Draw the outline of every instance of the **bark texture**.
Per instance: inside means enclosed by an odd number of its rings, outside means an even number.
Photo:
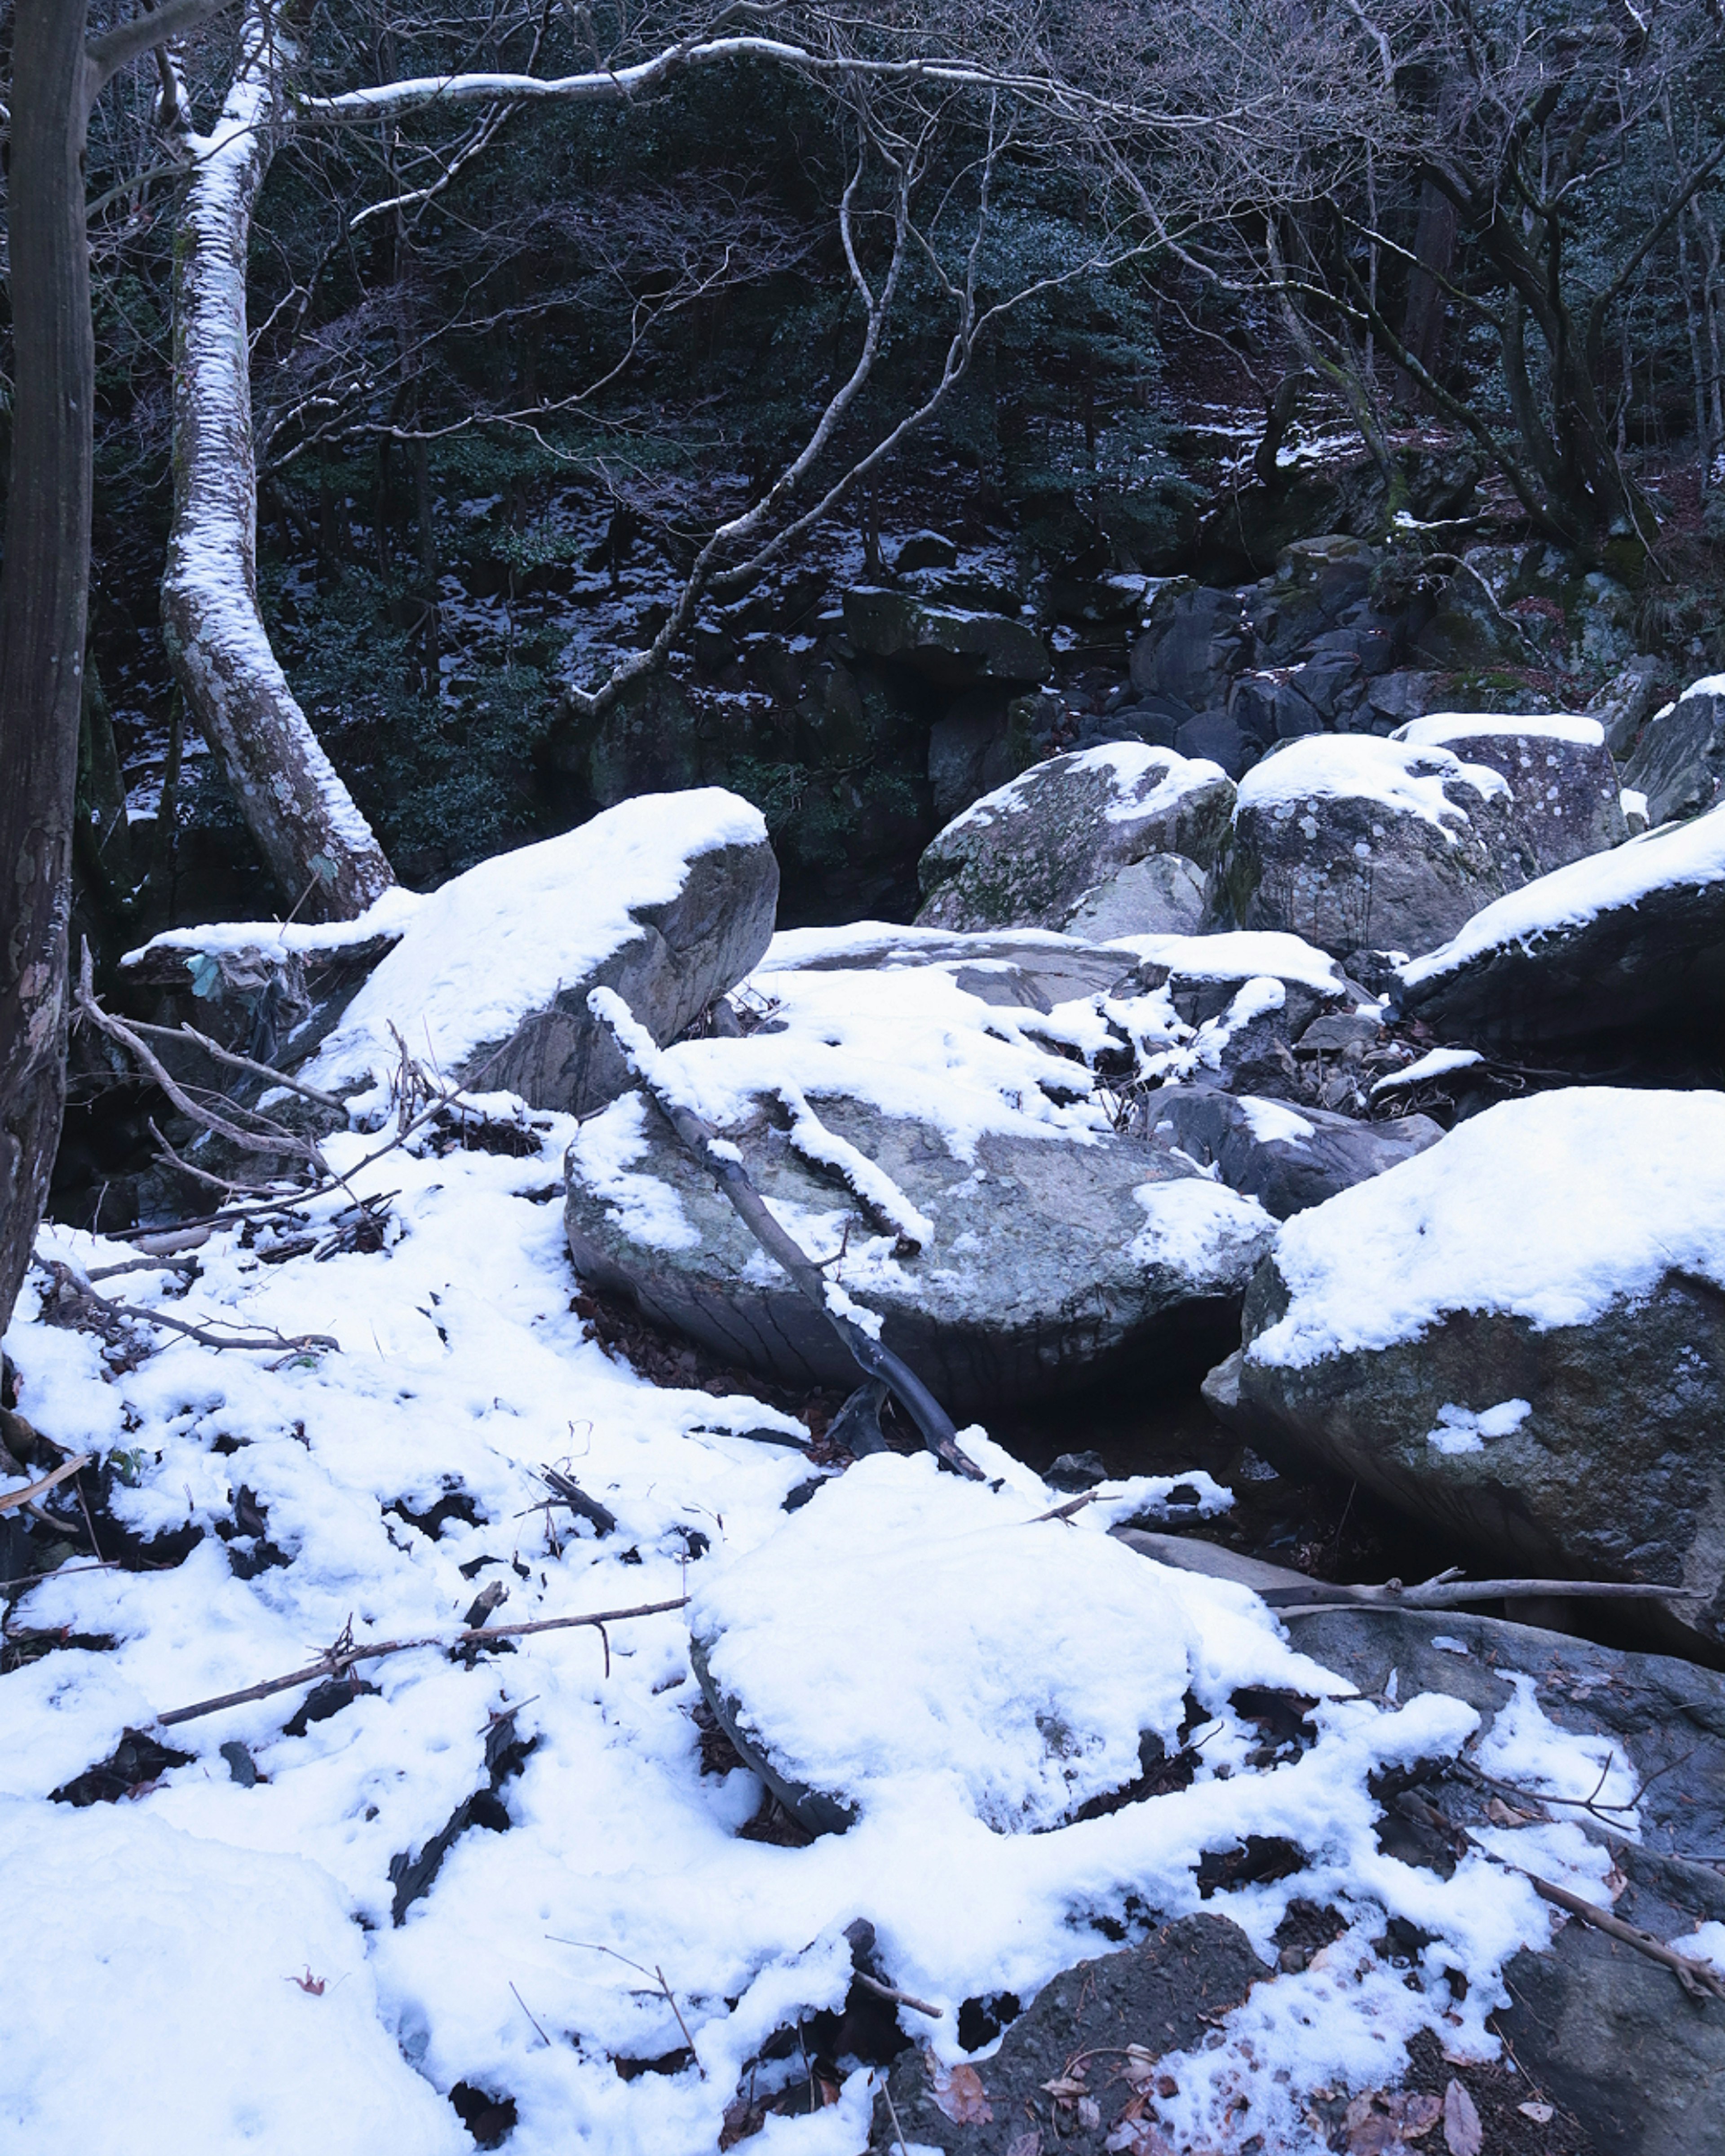
[[[64,0],[16,0],[13,41],[9,234],[14,361],[13,451],[0,596],[0,1331],[7,1325],[31,1254],[58,1138],[63,1101],[70,855],[86,619],[94,363],[81,166],[88,85],[84,6]]]
[[[282,892],[304,918],[355,918],[395,880],[382,849],[320,744],[275,659],[257,607],[255,546],[256,480],[249,358],[245,273],[253,208],[288,117],[280,72],[284,54],[255,5],[247,9],[239,64],[220,118],[210,136],[193,141],[194,170],[177,239],[175,271],[174,511],[163,593],[164,629],[175,673],[198,727],[220,760],[237,802]]]

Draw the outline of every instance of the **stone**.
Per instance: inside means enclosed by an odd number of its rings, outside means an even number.
[[[1180,853],[1204,867],[1216,855],[1233,805],[1234,787],[1217,767],[1138,744],[1122,743],[1057,757],[1037,765],[978,802],[938,834],[922,856],[918,873],[925,898],[918,924],[965,931],[1019,926],[1059,927],[1085,895],[1116,870],[1152,854]]]
[[[859,655],[896,662],[944,686],[960,687],[981,680],[1036,684],[1047,680],[1053,671],[1047,649],[1032,627],[997,613],[930,604],[907,593],[881,588],[858,587],[846,592],[843,602],[846,633]]]
[[[1274,573],[1259,586],[1249,601],[1251,624],[1258,641],[1273,663],[1286,664],[1338,624],[1343,614],[1365,598],[1378,555],[1363,542],[1343,534],[1332,533],[1297,541],[1281,549]]]
[[[958,1419],[1040,1399],[1225,1332],[1273,1227],[1261,1209],[1209,1182],[1171,1148],[1103,1134],[1090,1143],[994,1133],[977,1139],[974,1159],[959,1159],[933,1123],[890,1116],[855,1098],[821,1098],[814,1104],[826,1127],[862,1153],[934,1227],[922,1248],[907,1249],[829,1172],[798,1154],[762,1101],[747,1121],[726,1129],[758,1189],[805,1222],[804,1238],[834,1281],[883,1317],[885,1343],[905,1358]],[[639,1095],[628,1095],[584,1126],[570,1148],[566,1222],[577,1273],[606,1292],[627,1295],[650,1322],[689,1335],[732,1362],[794,1385],[854,1386],[857,1373],[834,1332],[768,1260],[725,1199]]]
[[[1271,1975],[1238,1926],[1220,1917],[1197,1913],[1163,1926],[1138,1945],[1079,1963],[1050,1982],[1008,2028],[997,2052],[974,2067],[950,2070],[976,2076],[972,2117],[955,2122],[950,2084],[921,2047],[912,2045],[898,2056],[875,2107],[870,2150],[892,2156],[906,2146],[951,2156],[1018,2156],[1028,2148],[1058,2148],[1076,2156],[1101,2156],[1133,2092],[1123,2076],[1098,2069],[1088,2076],[1100,2106],[1092,2126],[1072,2103],[1057,2107],[1048,2088],[1081,2060],[1112,2066],[1129,2043],[1142,2046],[1145,2062],[1200,2046],[1218,2017],[1244,2000],[1256,1982]]]
[[[1437,701],[1443,677],[1431,671],[1402,668],[1383,675],[1368,683],[1365,695],[1370,730],[1387,732],[1425,715]]]
[[[1447,748],[1466,762],[1497,769],[1512,788],[1507,829],[1526,859],[1527,876],[1542,875],[1574,860],[1620,844],[1629,834],[1622,808],[1619,773],[1598,719],[1557,715],[1532,718],[1464,714],[1424,716],[1403,726],[1389,737],[1395,741]]]
[[[1662,1053],[1662,1045],[1695,1043],[1714,1053],[1717,1009],[1725,989],[1725,806],[1686,824],[1650,834],[1609,853],[1574,862],[1484,908],[1450,942],[1399,969],[1400,1006],[1445,1041],[1487,1050],[1553,1049],[1620,1038],[1641,1056]]]
[[[1253,1198],[1281,1220],[1386,1171],[1437,1142],[1445,1135],[1440,1125],[1420,1114],[1380,1122],[1365,1122],[1303,1104],[1294,1109],[1281,1100],[1235,1096],[1209,1087],[1167,1086],[1151,1098],[1147,1116],[1151,1137],[1173,1145],[1203,1168],[1214,1167],[1225,1185]]]
[[[1573,1088],[1487,1108],[1413,1159],[1291,1220],[1247,1295],[1239,1407],[1284,1450],[1359,1483],[1478,1551],[1483,1563],[1511,1575],[1637,1581],[1683,1591],[1630,1613],[1666,1640],[1718,1653],[1725,1635],[1725,1250],[1715,1224],[1724,1207],[1725,1095]]]
[[[1173,1040],[1183,1027],[1193,1035],[1158,1065],[1162,1075],[1238,1091],[1284,1096],[1303,1094],[1305,1088],[1293,1052],[1294,1045],[1322,1014],[1351,1011],[1363,998],[1328,957],[1291,936],[1248,933],[1164,938],[1146,947],[1130,976],[1115,985],[1111,1001],[1144,1050],[1151,1036]],[[1139,1119],[1153,1111],[1158,1095],[1145,1095]]]
[[[1645,796],[1649,817],[1653,825],[1697,815],[1716,805],[1725,778],[1725,677],[1710,677],[1692,685],[1675,703],[1666,706],[1647,721],[1624,771],[1624,783]]]
[[[1218,921],[1250,929],[1286,930],[1337,954],[1367,947],[1429,952],[1504,890],[1510,788],[1496,770],[1465,762],[1445,749],[1409,747],[1366,736],[1324,736],[1290,742],[1261,761],[1240,783],[1230,839],[1213,886]]]
[[[1166,584],[1153,600],[1147,628],[1133,645],[1130,664],[1132,685],[1142,694],[1173,696],[1198,712],[1226,705],[1229,682],[1250,655],[1250,633],[1239,593],[1196,586],[1183,578]]]
[[[1618,760],[1628,760],[1658,701],[1657,683],[1661,665],[1656,657],[1637,654],[1592,700],[1587,710],[1602,725],[1606,746]]]
[[[1064,933],[1101,943],[1114,937],[1148,934],[1196,934],[1207,908],[1207,883],[1204,871],[1194,862],[1179,854],[1155,854],[1128,865],[1085,893],[1060,926]]]
[[[952,538],[934,530],[921,530],[907,536],[896,547],[893,561],[894,570],[901,574],[929,569],[947,570],[957,567],[959,551]]]
[[[1177,729],[1174,737],[1176,749],[1184,757],[1214,763],[1230,778],[1237,781],[1255,762],[1260,752],[1260,743],[1245,733],[1236,721],[1224,711],[1201,713]]]
[[[306,1073],[309,1081],[333,1091],[373,1089],[398,1065],[401,1040],[446,1078],[480,1091],[515,1092],[532,1106],[582,1116],[616,1096],[629,1081],[619,1050],[586,1006],[589,993],[601,985],[616,990],[659,1045],[668,1044],[762,958],[773,933],[780,877],[761,813],[734,795],[712,788],[630,799],[562,836],[485,861],[421,901],[403,939],[369,977]]]
[[[1255,672],[1239,676],[1232,685],[1227,714],[1235,725],[1266,747],[1276,741],[1296,738],[1324,730],[1321,716],[1293,682],[1270,673]]]
[[[1041,744],[1064,715],[1064,707],[1055,697],[1042,693],[1003,700],[1000,690],[982,687],[963,692],[944,716],[933,721],[930,732],[927,767],[935,813],[944,824],[982,796],[1004,785],[1046,753]]]

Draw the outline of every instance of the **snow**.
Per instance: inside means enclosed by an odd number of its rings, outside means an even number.
[[[1461,1124],[1425,1152],[1288,1221],[1281,1234],[1275,1258],[1291,1297],[1285,1314],[1248,1347],[1250,1361],[1297,1368],[1330,1355],[1414,1341],[1450,1311],[1520,1316],[1538,1330],[1584,1324],[1620,1300],[1645,1294],[1673,1270],[1725,1286],[1725,1095],[1711,1091],[1671,1092],[1579,1087],[1500,1104]]]
[[[547,1006],[563,985],[580,981],[621,946],[644,934],[634,913],[675,900],[698,855],[722,847],[765,845],[767,828],[758,809],[721,788],[632,798],[565,834],[482,862],[418,903],[401,940],[373,972],[308,1070],[307,1082],[326,1087],[352,1086],[393,1068],[401,1055],[393,1028],[405,1039],[410,1053],[448,1072],[483,1045],[507,1040],[528,1014]]]
[[[1695,1932],[1668,1942],[1674,1950],[1692,1958],[1708,1963],[1722,1975],[1725,1975],[1725,1922],[1713,1921],[1701,1924]],[[1725,695],[1725,686],[1718,692]]]
[[[1589,716],[1563,714],[1513,715],[1445,713],[1430,714],[1404,724],[1390,735],[1391,741],[1417,746],[1444,747],[1455,741],[1466,739],[1543,737],[1589,747],[1602,747],[1604,737],[1602,722]]]
[[[1603,911],[1635,906],[1661,890],[1684,886],[1706,886],[1725,881],[1725,809],[1713,808],[1684,824],[1663,827],[1631,839],[1609,851],[1584,857],[1532,881],[1476,912],[1450,942],[1400,968],[1401,978],[1409,987],[1435,980],[1495,950],[1514,945],[1527,947],[1548,933],[1587,924]]]
[[[1377,1081],[1371,1089],[1373,1096],[1443,1077],[1459,1070],[1482,1064],[1484,1058],[1478,1050],[1454,1048],[1440,1048],[1430,1050],[1400,1069]]]
[[[1281,1102],[1253,1096],[1242,1096],[1240,1101],[1253,1137],[1261,1142],[1299,1144],[1313,1134],[1314,1125]]]
[[[1235,824],[1249,811],[1288,817],[1324,795],[1367,800],[1392,815],[1413,815],[1435,826],[1452,840],[1467,820],[1466,810],[1450,798],[1445,787],[1464,783],[1487,798],[1511,791],[1502,775],[1482,765],[1466,763],[1441,747],[1419,747],[1363,735],[1314,735],[1291,742],[1256,763],[1240,782],[1235,814]]]
[[[1437,1450],[1447,1455],[1483,1451],[1486,1440],[1514,1435],[1532,1412],[1531,1402],[1518,1398],[1502,1402],[1478,1413],[1451,1403],[1439,1408],[1437,1426],[1427,1433],[1427,1441]]]
[[[408,929],[424,901],[421,896],[399,886],[391,886],[359,916],[349,921],[326,923],[281,922],[227,922],[170,929],[153,936],[146,944],[126,953],[121,963],[128,967],[141,964],[151,952],[165,950],[216,953],[256,950],[305,957],[345,951],[380,937],[399,938]]]
[[[1022,814],[1035,808],[1038,793],[1056,762],[1062,778],[1102,777],[1107,781],[1112,798],[1103,814],[1109,821],[1135,821],[1171,813],[1183,797],[1228,781],[1220,767],[1205,759],[1187,759],[1169,750],[1137,742],[1117,742],[1068,753],[1034,766],[976,801],[944,828],[943,837],[968,829],[985,829],[1001,818]]]
[[[783,1501],[811,1475],[793,1419],[738,1389],[655,1389],[600,1351],[574,1310],[557,1170],[571,1142],[593,1151],[629,1204],[639,1102],[524,1122],[539,1150],[521,1158],[336,1134],[326,1147],[349,1187],[300,1207],[315,1234],[356,1197],[393,1193],[383,1249],[270,1263],[271,1238],[218,1227],[197,1252],[198,1275],[129,1274],[126,1300],[189,1320],[333,1335],[340,1350],[241,1357],[167,1335],[135,1368],[112,1368],[97,1336],[43,1322],[34,1273],[6,1340],[31,1422],[114,1467],[113,1509],[136,1535],[203,1531],[181,1563],[62,1564],[17,1599],[9,1630],[80,1636],[0,1676],[0,1862],[53,1950],[9,2005],[0,2060],[0,2150],[424,2149],[467,2147],[444,2098],[459,2081],[515,2100],[511,2156],[706,2156],[749,2063],[773,2032],[845,1996],[848,1923],[869,1917],[888,1978],[942,2010],[906,2025],[952,2061],[963,1999],[1040,1985],[1109,1943],[1100,1928],[1206,1909],[1240,1922],[1263,1956],[1296,1894],[1337,1906],[1349,1929],[1309,1970],[1265,1983],[1171,2071],[1162,2128],[1177,2142],[1235,2156],[1242,2116],[1286,2156],[1317,2156],[1304,2103],[1315,2086],[1381,2087],[1416,2030],[1483,2058],[1505,1959],[1549,1938],[1549,1912],[1524,1882],[1471,1854],[1447,1881],[1383,1854],[1369,1781],[1386,1766],[1456,1753],[1478,1728],[1473,1710],[1448,1698],[1367,1699],[1310,1661],[1245,1589],[1149,1563],[1106,1532],[1126,1518],[1214,1516],[1230,1495],[1201,1473],[1108,1485],[1070,1521],[1037,1519],[1064,1500],[978,1430],[963,1438],[998,1487],[938,1474],[926,1456],[859,1462],[788,1515]],[[1042,1091],[1050,1072],[1083,1073],[957,985],[947,963],[906,971],[762,969],[752,991],[782,1030],[662,1051],[679,1084],[724,1101],[718,1050],[819,1102],[823,1071],[940,1121],[952,1142],[986,1127],[1087,1142],[1101,1111]],[[449,1637],[493,1582],[510,1623],[694,1599],[691,1614],[787,1758],[843,1787],[857,1823],[801,1850],[741,1838],[762,1792],[747,1771],[702,1776],[683,1612],[536,1635],[467,1663],[424,1645],[364,1666],[375,1691],[290,1737],[302,1689],[237,1705],[162,1732],[190,1758],[124,1803],[75,1811],[49,1797],[164,1711],[305,1666],[349,1625],[359,1641]],[[394,1922],[394,1860],[416,1856],[487,1779],[485,1735],[501,1713],[531,1752],[496,1793],[509,1830],[461,1834],[427,1893]],[[1552,1727],[1531,1697],[1492,1756],[1505,1782],[1590,1787],[1598,1748]],[[1142,1731],[1177,1749],[1189,1686],[1204,1714],[1191,1786],[1081,1823],[1070,1810],[1136,1774]],[[853,2156],[865,2139],[874,2078],[850,2067],[837,2107],[768,2128],[762,2156]],[[1268,1766],[1230,1696],[1249,1681],[1316,1697],[1311,1747]],[[1199,1897],[1194,1865],[1249,1834],[1287,1835],[1308,1856],[1296,1876]],[[1609,1857],[1574,1828],[1506,1830],[1505,1851],[1599,1900]],[[1146,1238],[1209,1235],[1214,1185],[1163,1185]],[[545,1505],[540,1466],[555,1463],[618,1517],[605,1538]],[[91,1272],[136,1255],[133,1245],[49,1226],[40,1254]],[[1430,1934],[1414,1987],[1369,1948],[1391,1912]],[[1611,1152],[1616,1226],[1637,1219],[1644,1134],[1620,1132]],[[234,1570],[242,1486],[285,1562]],[[1691,1213],[1707,1210],[1712,1130],[1681,1132]],[[700,2066],[621,2077],[614,2061],[661,2061],[686,2040]],[[434,1537],[408,1519],[454,1494],[471,1506]],[[261,1779],[242,1787],[220,1748],[246,1744]]]
[[[1249,979],[1266,975],[1308,986],[1330,995],[1341,992],[1344,980],[1335,958],[1292,933],[1271,931],[1235,931],[1204,936],[1154,935],[1111,939],[1107,947],[1127,952],[1142,964],[1163,966],[1173,974],[1192,979]]]

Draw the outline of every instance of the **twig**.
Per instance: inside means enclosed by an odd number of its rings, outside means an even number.
[[[347,1119],[347,1105],[340,1098],[309,1086],[276,1068],[224,1048],[185,1022],[177,1028],[162,1026],[134,1019],[126,1022],[130,1030],[140,1035],[173,1040],[187,1040],[198,1047],[215,1060],[228,1067],[244,1071],[299,1094]]]
[[[526,2006],[514,1983],[511,1980],[509,1987],[524,2014],[549,2048],[551,2041],[542,2025]]]
[[[923,2001],[904,1991],[891,1986],[861,1970],[855,1970],[854,1980],[884,1999],[907,2006],[931,2018],[943,2018],[943,2008]]]
[[[1262,1599],[1283,1616],[1350,1609],[1435,1611],[1462,1607],[1476,1601],[1560,1597],[1603,1599],[1694,1599],[1698,1591],[1644,1583],[1607,1583],[1570,1580],[1508,1579],[1457,1582],[1447,1573],[1409,1589],[1395,1580],[1382,1585],[1315,1585],[1312,1588],[1271,1588],[1262,1591]],[[1318,1603],[1294,1599],[1307,1593],[1322,1593],[1332,1598]]]
[[[1070,1518],[1095,1501],[1096,1492],[1085,1491],[1065,1503],[1032,1517],[1031,1524]]]
[[[706,2069],[701,2061],[691,2032],[660,1966],[655,1964],[650,1972],[642,1964],[614,1949],[597,1943],[574,1941],[558,1941],[575,1947],[603,1953],[617,1959],[644,1975],[650,1974],[655,1978],[658,1989],[670,2007],[702,2081],[707,2078]]]
[[[50,1260],[45,1265],[64,1293],[69,1287],[76,1302],[92,1306],[117,1318],[157,1326],[177,1332],[213,1349],[290,1353],[315,1348],[340,1352],[340,1344],[333,1337],[319,1334],[286,1336],[275,1328],[249,1328],[267,1337],[255,1338],[222,1337],[204,1327],[149,1306],[134,1306],[97,1295],[89,1285],[89,1277],[61,1261]]]
[[[881,2092],[886,2105],[901,2156],[909,2156],[902,2127],[891,2097],[888,2082],[883,2078]]]
[[[39,1480],[22,1488],[0,1493],[0,1514],[4,1514],[32,1503],[91,1463],[95,1455],[85,1453],[74,1455]]]
[[[581,1615],[535,1620],[511,1625],[465,1627],[453,1634],[444,1633],[356,1645],[345,1635],[309,1666],[281,1676],[157,1716],[158,1727],[174,1726],[228,1707],[255,1701],[317,1680],[346,1675],[354,1665],[421,1647],[458,1646],[564,1629],[602,1626],[611,1622],[670,1612],[687,1606],[688,1597]]]
[[[660,1070],[657,1046],[615,990],[597,988],[588,997],[588,1008],[606,1030],[691,1157],[713,1174],[721,1189],[756,1240],[825,1319],[865,1376],[881,1382],[891,1391],[937,1456],[968,1479],[985,1480],[982,1471],[957,1445],[955,1425],[916,1372],[842,1307],[834,1307],[819,1268],[773,1214],[745,1171],[735,1147],[723,1145],[712,1128],[676,1099]]]

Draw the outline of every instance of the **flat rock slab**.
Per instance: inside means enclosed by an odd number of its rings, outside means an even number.
[[[1154,854],[1127,865],[1085,893],[1061,925],[1067,934],[1102,941],[1118,937],[1152,934],[1191,935],[1199,932],[1207,911],[1208,896],[1205,874],[1194,862],[1178,854]]]
[[[1437,747],[1418,747],[1363,736],[1322,735],[1291,742],[1257,764],[1240,783],[1230,846],[1219,868],[1216,896],[1218,921],[1242,928],[1288,931],[1338,955],[1363,947],[1429,952],[1454,935],[1471,916],[1522,877],[1507,827],[1511,789],[1498,772]]]
[[[1269,1974],[1240,1928],[1222,1917],[1194,1914],[1163,1927],[1138,1946],[1080,1963],[1050,1982],[1008,2030],[996,2054],[973,2066],[943,2066],[915,2046],[899,2055],[875,2107],[870,2149],[896,2156],[901,2143],[942,2151],[944,2156],[1026,2156],[1027,2150],[1068,2150],[1075,2156],[1101,2156],[1134,2093],[1124,2074],[1128,2046],[1141,2046],[1146,2062],[1200,2044],[1214,2019],[1244,2001],[1255,1981]],[[1045,2085],[1064,2079],[1090,2090],[1097,2123],[1086,2124],[1076,2101],[1060,2103]]]
[[[896,661],[945,686],[959,687],[985,680],[1034,685],[1047,680],[1054,670],[1045,646],[1032,628],[998,613],[933,605],[905,591],[866,587],[850,589],[844,596],[845,629],[853,647],[862,656]]]
[[[1512,788],[1509,829],[1527,858],[1527,875],[1541,875],[1622,843],[1630,835],[1620,796],[1622,783],[1599,719],[1557,714],[1532,718],[1466,714],[1424,716],[1399,729],[1390,738],[1413,745],[1445,747],[1466,762],[1497,770]]]
[[[1246,1423],[1294,1452],[1363,1483],[1412,1516],[1440,1524],[1512,1574],[1637,1581],[1686,1590],[1685,1599],[1637,1605],[1673,1640],[1725,1646],[1725,1095],[1574,1089],[1502,1105],[1470,1120],[1420,1155],[1290,1221],[1247,1296],[1237,1402]]]
[[[881,1171],[933,1228],[927,1245],[912,1253],[832,1173],[800,1154],[764,1102],[752,1120],[726,1128],[752,1179],[835,1283],[884,1318],[883,1338],[961,1419],[1101,1377],[1145,1357],[1182,1361],[1227,1327],[1272,1229],[1261,1209],[1210,1183],[1171,1148],[1118,1137],[982,1136],[971,1158],[960,1158],[934,1126],[840,1097],[813,1103],[824,1125]],[[857,1372],[831,1329],[766,1257],[703,1169],[691,1161],[655,1109],[631,1093],[584,1127],[568,1153],[567,1235],[578,1273],[600,1288],[628,1295],[650,1321],[693,1337],[729,1359],[791,1384],[853,1386]]]
[[[1557,1047],[1638,1029],[1714,1040],[1717,1005],[1725,988],[1725,809],[1715,809],[1678,828],[1651,832],[1607,854],[1573,863],[1481,909],[1448,943],[1401,967],[1402,1007],[1443,1040],[1504,1050],[1529,1045]]]
[[[1153,855],[1181,855],[1202,867],[1214,858],[1228,828],[1235,789],[1219,766],[1138,742],[1115,742],[1050,758],[978,801],[940,833],[922,856],[918,875],[926,898],[918,924],[968,932],[1017,927],[1061,927],[1086,894],[1120,869]]]

